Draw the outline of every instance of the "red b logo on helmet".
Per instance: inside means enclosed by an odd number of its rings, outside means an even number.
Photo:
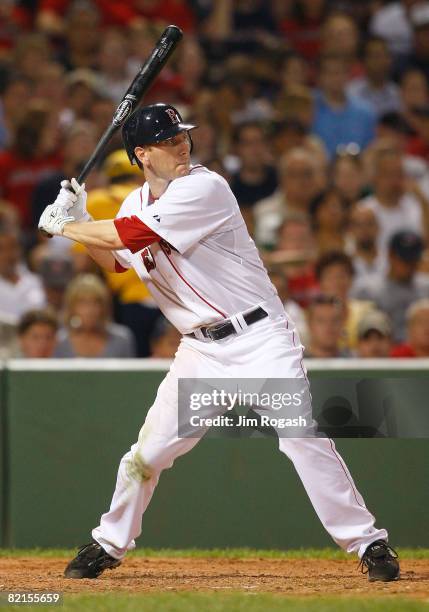
[[[168,108],[165,112],[167,113],[172,123],[175,124],[179,123],[179,118],[177,114],[172,108]]]

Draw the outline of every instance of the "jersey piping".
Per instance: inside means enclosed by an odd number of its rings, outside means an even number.
[[[214,310],[224,318],[227,318],[227,315],[218,309],[214,306],[198,293],[194,287],[186,280],[176,267],[173,262],[168,255],[162,245],[160,245],[163,252],[170,264],[173,268],[176,273],[186,285],[190,288],[192,292],[206,304]]]

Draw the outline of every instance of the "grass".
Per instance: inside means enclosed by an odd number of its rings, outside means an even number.
[[[63,612],[73,611],[86,612],[156,612],[277,612],[283,611],[288,612],[417,612],[429,610],[429,603],[394,598],[376,599],[351,598],[343,599],[330,597],[322,598],[293,598],[267,594],[217,593],[162,593],[142,595],[108,595],[104,594],[84,595],[66,595],[62,606],[55,607],[35,606],[25,606],[25,611],[56,610]]]
[[[227,558],[231,559],[244,558],[289,559],[349,559],[354,557],[336,548],[310,549],[312,548],[283,550],[262,550],[247,548],[213,549],[161,549],[139,548],[127,554],[128,557],[168,558]],[[34,548],[30,549],[6,548],[0,548],[0,557],[8,557],[17,558],[21,557],[66,558],[75,556],[76,549],[53,549]],[[429,559],[429,548],[396,548],[401,559]]]

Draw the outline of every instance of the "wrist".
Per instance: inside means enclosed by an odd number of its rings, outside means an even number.
[[[67,221],[62,224],[61,229],[61,235],[64,237],[69,238],[73,237],[70,234],[73,228],[73,227],[70,226],[75,226],[77,222]]]

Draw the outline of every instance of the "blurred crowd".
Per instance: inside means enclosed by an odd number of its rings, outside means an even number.
[[[133,270],[119,275],[103,273],[80,246],[58,237],[48,240],[35,230],[43,208],[55,199],[62,179],[77,177],[109,122],[118,103],[166,25],[174,23],[186,32],[182,42],[148,94],[145,103],[163,101],[175,105],[186,119],[200,126],[193,133],[193,161],[222,174],[230,183],[249,229],[288,313],[296,321],[308,358],[363,357],[429,357],[429,2],[420,0],[389,2],[378,0],[127,0],[0,0],[0,357],[173,357],[181,337],[163,317]],[[94,219],[114,218],[124,197],[144,181],[142,173],[128,162],[119,134],[112,139],[102,160],[87,179],[88,208]]]

